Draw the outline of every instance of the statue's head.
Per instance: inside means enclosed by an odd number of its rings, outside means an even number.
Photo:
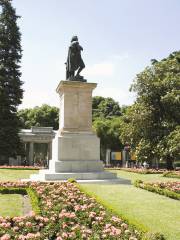
[[[78,37],[77,36],[73,36],[71,40],[71,42],[76,41],[78,41]]]

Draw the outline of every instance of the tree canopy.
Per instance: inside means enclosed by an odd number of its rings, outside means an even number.
[[[92,107],[93,119],[93,120],[97,118],[110,118],[116,116],[121,116],[121,109],[118,102],[114,101],[114,99],[110,98],[105,98],[100,96],[97,96],[93,97]]]
[[[17,108],[21,101],[23,96],[22,83],[20,79],[21,75],[20,68],[20,63],[22,55],[21,44],[21,36],[17,22],[18,17],[14,9],[11,4],[11,0],[0,0],[0,157],[4,156],[7,160],[10,156],[14,157],[22,151],[22,146],[18,135],[19,129],[19,120],[17,116]]]
[[[136,148],[136,152],[139,160],[145,160],[156,163],[160,160],[166,160],[168,168],[172,168],[173,159],[177,159],[179,157],[177,149],[178,145],[177,143],[179,138],[180,110],[180,52],[174,52],[164,59],[160,61],[152,61],[152,65],[139,74],[137,76],[131,87],[131,91],[137,92],[137,99],[124,116],[124,121],[121,135],[124,140],[126,139],[132,143]]]
[[[59,109],[56,107],[52,107],[46,104],[43,104],[43,105],[39,107],[37,106],[33,108],[29,108],[20,110],[18,113],[21,123],[21,127],[24,128],[31,128],[32,126],[47,127],[53,127],[54,130],[57,130],[59,126],[59,120],[58,122],[59,116]]]

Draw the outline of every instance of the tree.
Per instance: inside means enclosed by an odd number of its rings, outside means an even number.
[[[122,144],[119,137],[120,135],[119,127],[120,125],[120,118],[118,118],[122,115],[121,110],[121,109],[118,103],[111,98],[105,98],[100,96],[97,96],[93,97],[92,105],[93,121],[93,127],[97,134],[100,139],[101,149],[101,158],[105,160],[106,149],[118,150],[122,149]]]
[[[173,167],[173,160],[177,158],[177,151],[170,151],[170,144],[174,145],[178,136],[176,132],[180,123],[180,71],[180,52],[174,52],[168,57],[160,61],[154,60],[152,61],[152,65],[139,74],[137,76],[130,90],[137,92],[137,98],[136,102],[125,116],[123,137],[127,136],[136,147],[136,152],[139,160],[143,160],[145,156],[150,162],[157,162],[161,159],[166,161],[168,170]]]
[[[123,148],[123,146],[120,139],[120,126],[121,120],[119,117],[115,117],[111,119],[105,119],[97,118],[93,123],[93,127],[101,141],[100,140],[101,148],[101,155],[102,159],[105,159],[106,148],[107,150],[108,148],[115,151],[115,150],[119,150]]]
[[[52,107],[46,104],[44,104],[40,107],[36,106],[37,107],[27,109],[23,109],[18,112],[18,115],[21,121],[21,127],[24,128],[31,128],[32,126],[49,127],[53,127],[53,129],[57,130],[59,126],[59,109],[56,107]]]
[[[11,0],[0,0],[0,58],[0,156],[6,158],[11,157],[16,157],[22,150],[22,145],[19,138],[18,134],[19,130],[19,120],[16,114],[18,105],[20,104],[23,96],[23,91],[21,87],[23,83],[20,79],[21,74],[20,69],[20,63],[22,55],[21,44],[21,36],[17,22],[18,17],[14,9],[11,4]]]
[[[111,118],[115,116],[121,116],[121,110],[119,104],[116,102],[111,98],[106,98],[99,96],[95,96],[97,97],[93,97],[92,107],[93,115],[93,120],[95,120],[97,118]]]

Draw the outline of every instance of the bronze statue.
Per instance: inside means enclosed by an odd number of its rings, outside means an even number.
[[[73,36],[71,40],[71,43],[68,52],[67,62],[65,63],[66,65],[66,79],[72,81],[87,81],[85,80],[84,80],[83,76],[80,76],[80,72],[85,68],[85,65],[81,57],[81,51],[83,51],[83,48],[79,45],[78,38],[77,36]],[[75,76],[75,71],[77,71],[76,75]]]

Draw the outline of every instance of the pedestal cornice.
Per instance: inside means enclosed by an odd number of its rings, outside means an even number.
[[[56,92],[59,93],[64,89],[80,88],[82,89],[82,87],[85,91],[87,89],[88,91],[88,89],[92,91],[92,90],[96,88],[97,84],[98,83],[90,83],[78,81],[65,81],[64,80],[60,81],[60,82],[57,88],[56,87]]]

